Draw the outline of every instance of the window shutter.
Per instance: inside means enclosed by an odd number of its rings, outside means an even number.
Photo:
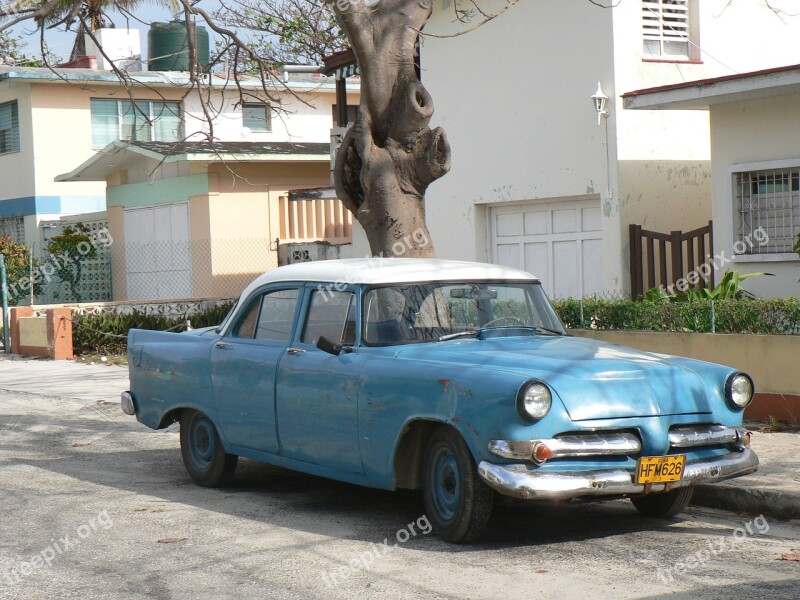
[[[0,154],[20,151],[20,137],[17,101],[12,102],[0,105]]]
[[[642,0],[642,16],[644,47],[645,51],[652,54],[688,55],[690,38],[689,31],[689,0]]]
[[[243,113],[243,126],[257,132],[267,132],[271,131],[271,114],[269,105],[265,104],[244,104],[242,109]]]

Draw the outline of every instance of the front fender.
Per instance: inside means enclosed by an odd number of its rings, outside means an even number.
[[[521,376],[502,372],[484,371],[473,377],[469,371],[454,374],[453,368],[445,365],[380,357],[370,361],[364,370],[359,399],[359,443],[365,475],[382,487],[394,488],[396,458],[405,432],[416,422],[422,421],[449,425],[459,432],[477,462],[489,459],[488,442],[506,431],[510,424],[517,423],[520,428],[528,426],[517,413],[515,402],[519,386],[526,380]]]

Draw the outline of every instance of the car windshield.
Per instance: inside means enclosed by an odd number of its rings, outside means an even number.
[[[442,282],[422,284],[410,284],[373,288],[366,292],[364,302],[364,341],[370,345],[389,345],[437,341],[474,334],[518,335],[523,332],[564,335],[564,328],[548,301],[539,283],[533,282]]]
[[[222,321],[216,328],[216,331],[221,331],[225,326],[233,314],[238,305],[238,299],[233,302],[231,307]]]

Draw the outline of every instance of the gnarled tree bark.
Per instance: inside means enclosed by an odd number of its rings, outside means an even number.
[[[432,13],[432,0],[329,0],[350,41],[359,64],[362,77],[360,106],[357,120],[347,133],[337,155],[334,175],[337,194],[365,229],[373,254],[386,256],[435,257],[433,245],[425,221],[425,193],[429,185],[450,170],[450,148],[445,133],[441,128],[431,129],[429,123],[433,113],[432,98],[418,78],[415,66],[416,45],[421,30]]]

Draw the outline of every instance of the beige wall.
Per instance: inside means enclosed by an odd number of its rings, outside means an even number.
[[[675,230],[688,231],[705,225],[712,218],[711,195],[711,161],[642,161],[626,160],[619,163],[621,196],[620,200],[622,227],[625,234],[629,224],[641,225],[646,229],[664,232]]]
[[[329,162],[305,163],[253,163],[237,165],[209,165],[209,173],[215,175],[216,186],[216,196],[212,202],[213,210],[217,210],[219,221],[214,224],[213,236],[219,238],[229,237],[234,233],[233,237],[263,237],[272,240],[280,236],[277,198],[292,189],[323,187],[330,186]],[[255,205],[259,215],[265,210],[263,218],[255,219],[248,216],[255,200],[261,201],[264,205]],[[246,199],[245,203],[237,208],[238,198]]]
[[[328,186],[329,182],[329,163],[241,164],[209,165],[209,184],[210,190],[208,208],[213,272],[212,297],[229,295],[231,289],[240,290],[252,281],[254,275],[278,267],[277,247],[273,243],[280,236],[280,225],[278,215],[279,197],[287,195],[289,189]]]
[[[92,156],[91,136],[90,99],[93,92],[81,86],[38,84],[32,84],[31,89],[33,117],[33,141],[35,149],[36,183],[36,192],[40,195],[72,196],[83,195],[104,196],[105,186],[102,182],[58,183],[53,181],[57,175],[68,172]]]
[[[712,140],[712,152],[713,206],[715,251],[725,251],[728,257],[733,255],[734,236],[733,181],[732,171],[746,171],[779,166],[770,162],[787,160],[791,163],[779,167],[800,166],[800,116],[798,112],[800,94],[718,105],[711,108]],[[741,257],[725,267],[743,272],[772,272],[776,277],[754,277],[742,283],[744,288],[761,296],[784,297],[800,295],[800,257],[792,253],[765,257],[763,261],[753,262],[751,257]]]
[[[287,195],[289,189],[328,186],[329,182],[329,161],[302,163],[182,163],[178,166],[169,164],[169,174],[163,173],[164,168],[158,168],[152,180],[167,183],[177,175],[208,175],[207,194],[170,198],[174,201],[188,201],[190,234],[192,242],[193,296],[211,298],[236,296],[255,276],[278,266],[277,249],[273,242],[281,235],[278,215],[279,197]],[[112,249],[115,273],[113,295],[117,299],[127,298],[125,276],[124,205],[109,205],[108,214],[110,232],[114,239]],[[155,166],[142,164],[138,168],[116,173],[107,179],[108,186],[141,185],[138,175]],[[140,206],[158,204],[164,191],[157,187],[151,192],[144,191],[153,199],[130,194],[119,196]]]
[[[800,335],[711,334],[691,333],[572,330],[573,335],[591,338],[628,346],[644,351],[688,357],[729,366],[746,372],[753,378],[757,392],[784,394],[800,394],[800,379],[798,375],[798,358],[800,354]]]
[[[117,299],[122,299],[127,298],[127,282],[124,275],[125,271],[125,246],[124,223],[124,211],[122,206],[112,206],[107,208],[108,228],[113,241],[111,246],[112,268],[112,298]]]
[[[58,175],[69,172],[93,155],[90,104],[91,98],[111,98],[124,99],[128,97],[127,92],[118,85],[65,85],[61,83],[31,84],[33,119],[33,141],[35,149],[36,179],[36,194],[41,195],[80,196],[104,196],[106,185],[102,182],[80,182],[58,183],[53,180]],[[181,89],[165,89],[158,92],[138,91],[135,97],[142,100],[180,100],[183,94]]]
[[[0,200],[35,196],[35,174],[34,169],[33,126],[31,120],[31,93],[29,84],[10,81],[0,82],[0,104],[17,100],[20,132],[20,152],[0,155],[0,173],[2,177],[2,183],[0,187]]]

